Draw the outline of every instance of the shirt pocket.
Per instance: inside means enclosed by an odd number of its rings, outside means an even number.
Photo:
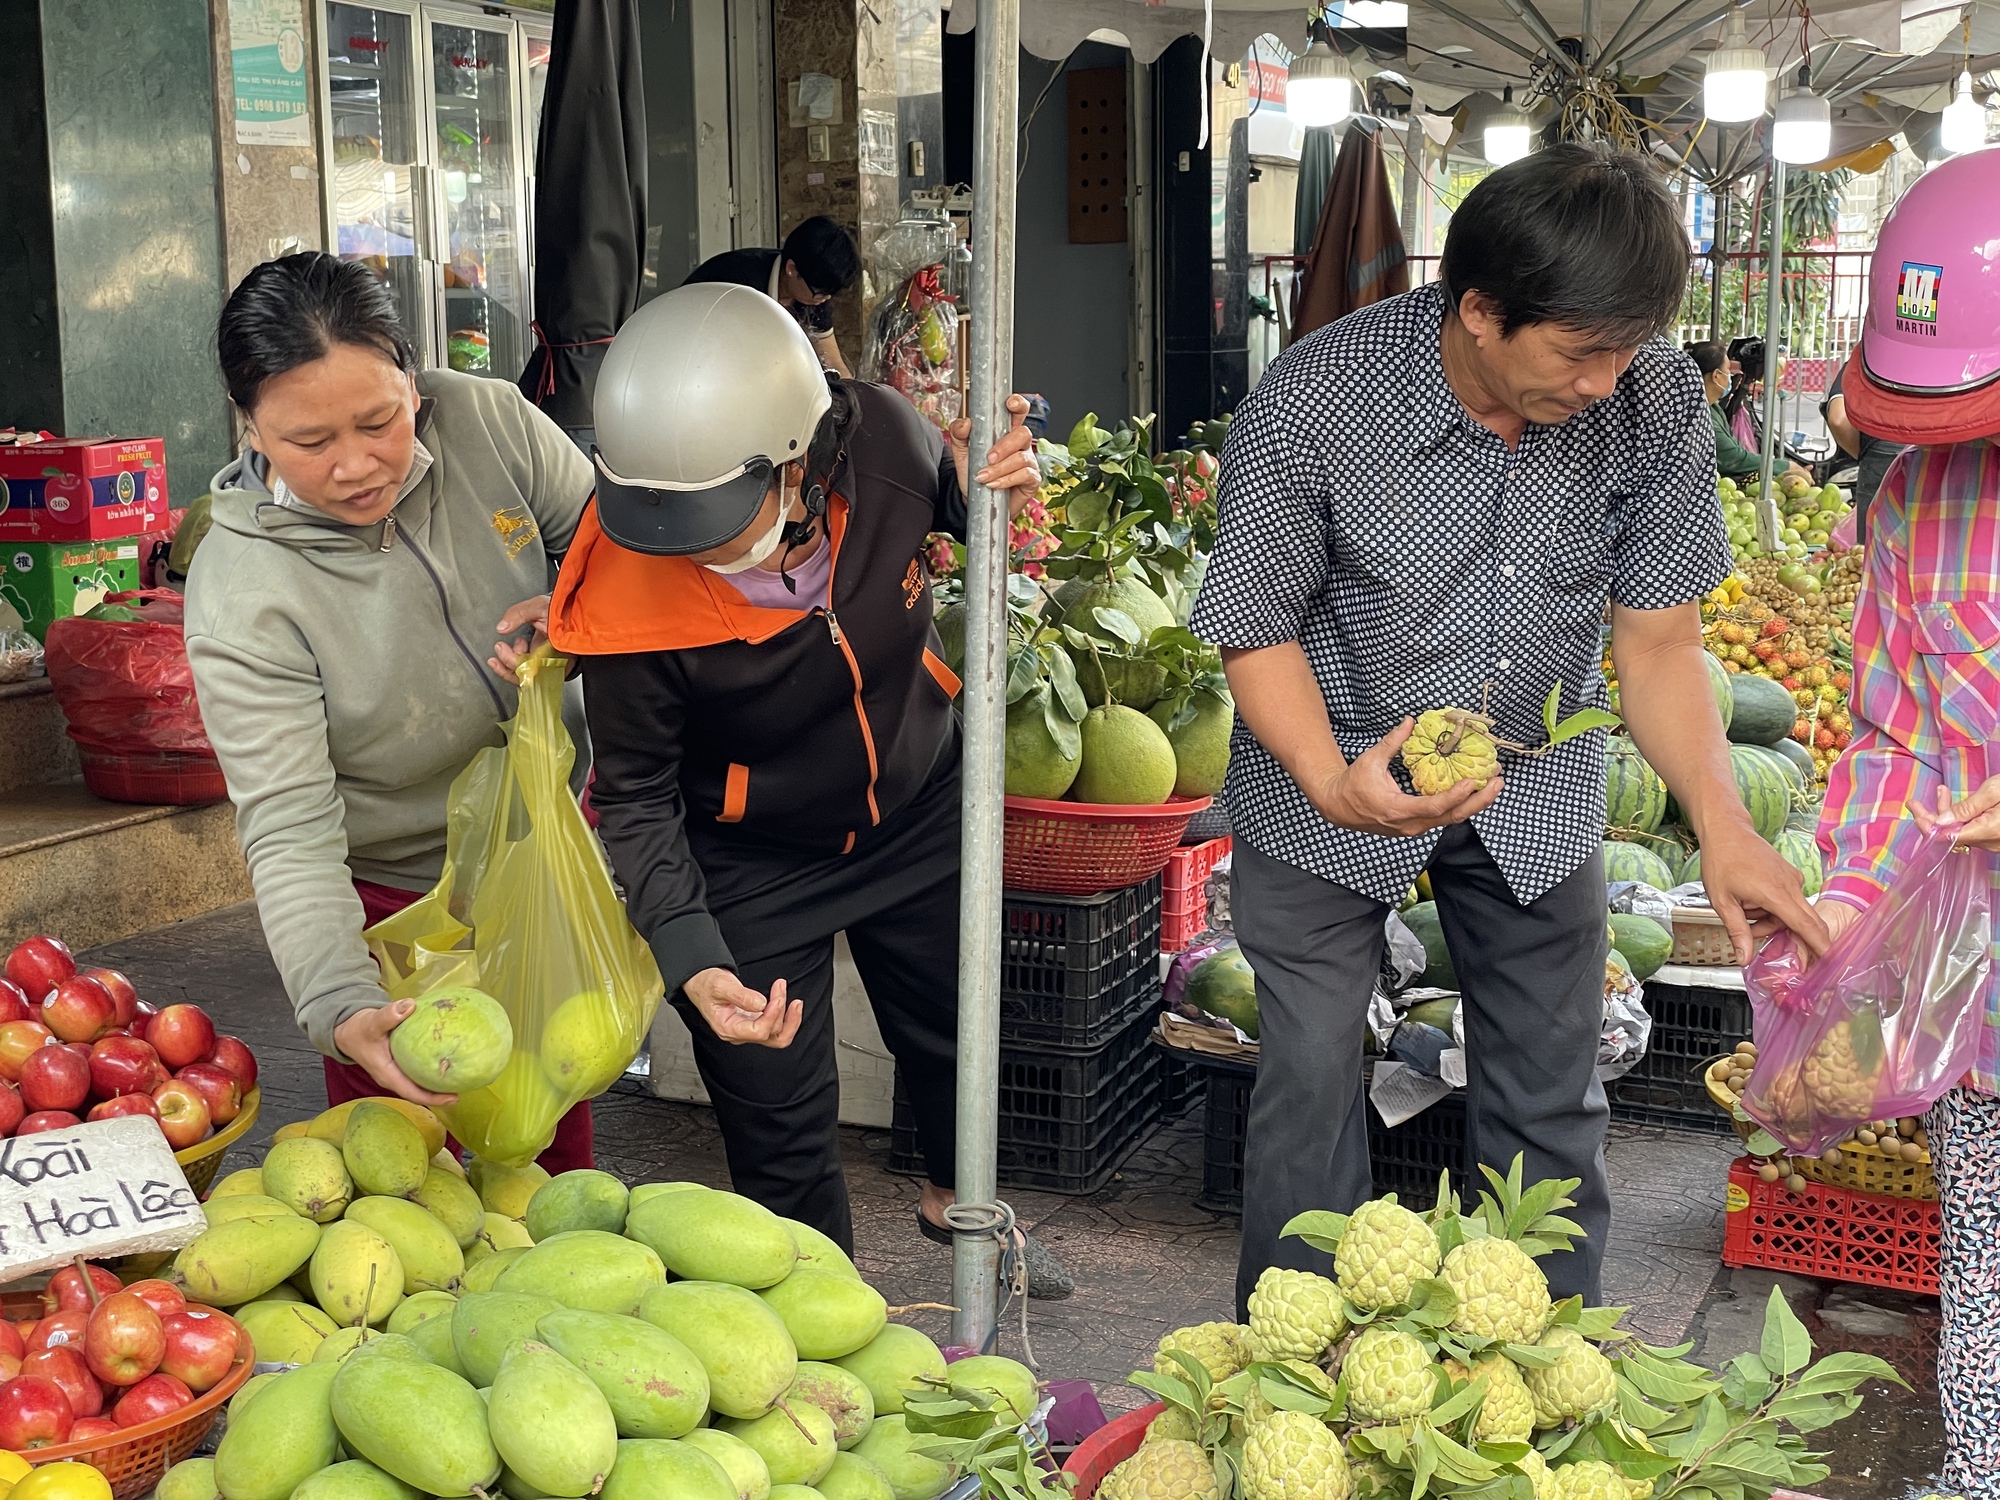
[[[1618,537],[1624,514],[1623,496],[1614,494],[1604,497],[1601,509],[1579,505],[1558,518],[1550,533],[1543,571],[1544,583],[1553,594],[1564,596],[1587,596],[1582,602],[1600,609],[1608,591],[1617,554]]]
[[[2000,727],[2000,611],[2000,599],[1936,601],[1917,605],[1912,626],[1916,668],[1930,695],[1942,745],[1957,747],[1985,746]]]

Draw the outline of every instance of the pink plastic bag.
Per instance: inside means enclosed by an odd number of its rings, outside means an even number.
[[[1888,889],[1810,968],[1789,932],[1769,942],[1745,970],[1758,1047],[1758,1058],[1741,1100],[1746,1111],[1795,1154],[1818,1155],[1865,1122],[1920,1114],[1957,1083],[1976,1059],[1991,968],[1990,861],[1982,851],[1953,852],[1955,825],[1942,827],[1923,841]]]

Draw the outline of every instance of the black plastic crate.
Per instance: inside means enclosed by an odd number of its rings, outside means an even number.
[[[1094,1050],[1121,1032],[1139,1008],[1156,1000],[1160,989],[1158,965],[1161,924],[1161,879],[1157,876],[1139,884],[1089,897],[1067,897],[1015,891],[1005,892],[1003,907],[1001,1028],[1004,1041],[1070,1051]]]
[[[1204,1111],[1203,1188],[1196,1200],[1199,1207],[1226,1212],[1240,1212],[1242,1203],[1245,1143],[1250,1096],[1255,1076],[1254,1068],[1239,1064],[1229,1065],[1219,1063],[1201,1070],[1206,1074]]]
[[[1703,1064],[1752,1037],[1752,1013],[1744,991],[1668,984],[1655,980],[1644,985],[1644,1004],[1654,1020],[1647,1052],[1628,1073],[1607,1085],[1613,1118],[1626,1122],[1663,1126],[1706,1133],[1727,1134],[1733,1130],[1729,1118],[1708,1099],[1701,1075]]]
[[[1161,1053],[1163,1115],[1169,1118],[1176,1118],[1204,1101],[1206,1094],[1207,1073],[1199,1061],[1184,1050],[1167,1047],[1158,1041],[1157,1027],[1152,1034]]]

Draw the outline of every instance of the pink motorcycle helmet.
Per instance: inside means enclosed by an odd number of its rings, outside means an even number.
[[[1951,158],[1924,174],[1896,202],[1880,231],[1870,270],[1868,309],[1861,339],[1847,367],[1842,388],[1850,420],[1871,436],[1904,443],[1936,446],[2000,435],[2000,150],[1987,149]]]

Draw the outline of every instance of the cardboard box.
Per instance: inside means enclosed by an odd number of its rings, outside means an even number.
[[[54,619],[84,614],[112,593],[140,587],[141,546],[136,538],[104,541],[52,542],[0,542],[0,596],[16,610],[36,639],[45,639],[48,627]]]
[[[106,438],[98,439],[60,439],[34,444],[0,447],[0,481],[4,481],[4,506],[0,506],[0,540],[49,541],[104,540],[162,528],[167,518],[168,500],[163,441],[157,438]]]

